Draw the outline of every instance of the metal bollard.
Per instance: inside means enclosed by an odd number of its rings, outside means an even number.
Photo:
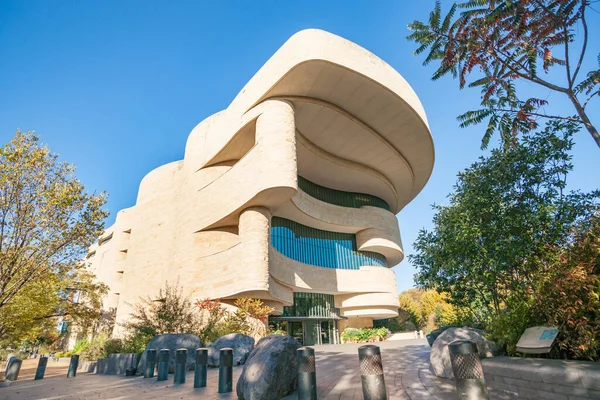
[[[456,340],[448,344],[449,352],[457,389],[458,400],[489,400],[489,396],[484,377],[483,370],[476,344],[468,340]]]
[[[150,378],[154,377],[156,358],[157,352],[156,354],[156,349],[150,349],[147,351],[146,358],[146,363],[145,367],[144,378]]]
[[[197,348],[195,355],[195,363],[194,384],[194,388],[206,387],[207,381],[207,374],[208,352],[208,348]]]
[[[7,380],[11,381],[15,381],[19,378],[18,377],[22,364],[22,360],[16,357],[15,357],[10,360],[6,370],[5,377]]]
[[[184,348],[176,350],[175,362],[174,375],[174,384],[181,384],[185,383],[186,373],[187,349]]]
[[[36,372],[34,380],[39,380],[44,378],[46,368],[48,360],[48,357],[40,357],[39,359],[38,366],[36,370]]]
[[[384,378],[384,374],[383,369],[380,351],[379,347],[374,345],[365,345],[358,348],[363,394],[364,400],[387,400],[387,396]]]
[[[71,357],[67,375],[68,379],[70,377],[75,377],[78,366],[79,360],[79,355],[74,353]]]
[[[229,348],[224,348],[220,350],[219,374],[218,389],[218,393],[227,393],[232,392],[232,376],[233,354],[233,349]]]
[[[170,349],[161,349],[159,355],[157,381],[163,381],[168,379],[169,360],[170,356]]]
[[[298,362],[298,400],[316,400],[317,398],[316,374],[314,349],[310,347],[302,347],[297,350]]]

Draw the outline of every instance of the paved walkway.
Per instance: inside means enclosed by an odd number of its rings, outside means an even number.
[[[208,375],[208,388],[193,389],[193,372],[188,372],[185,385],[173,386],[171,374],[168,381],[158,382],[154,379],[144,379],[140,377],[128,378],[121,376],[102,375],[79,373],[76,378],[54,377],[40,381],[24,380],[17,381],[7,388],[0,388],[0,400],[108,399],[114,400],[137,399],[141,400],[160,399],[236,399],[235,385],[243,367],[234,367],[234,384],[233,393],[218,395],[217,390],[218,369],[210,369]],[[425,340],[408,340],[377,343],[381,349],[389,400],[456,400],[454,382],[435,377],[429,370],[429,347]],[[363,399],[358,362],[358,344],[315,346],[318,393],[318,398],[324,400],[336,399],[343,400]],[[296,394],[286,397],[286,400],[297,399]],[[492,399],[500,399],[503,397],[493,395]]]

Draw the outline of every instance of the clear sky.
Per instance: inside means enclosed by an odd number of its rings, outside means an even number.
[[[407,24],[413,20],[426,18],[435,0],[347,1],[170,1],[142,0],[110,1],[0,0],[0,143],[6,143],[18,128],[37,131],[52,149],[78,168],[77,175],[90,191],[107,191],[110,195],[107,207],[111,213],[106,225],[113,223],[117,210],[134,205],[139,183],[143,176],[156,167],[182,158],[187,137],[193,127],[209,115],[225,108],[257,70],[294,33],[305,28],[320,28],[342,36],[370,50],[396,68],[412,86],[420,98],[427,113],[436,148],[436,164],[430,181],[418,197],[398,215],[406,254],[412,253],[412,244],[420,228],[431,228],[431,203],[443,204],[456,179],[456,174],[481,156],[480,140],[483,127],[459,129],[456,115],[477,106],[478,92],[458,89],[457,82],[449,78],[436,82],[429,80],[433,68],[421,67],[422,57],[413,57],[414,44],[407,41]],[[587,132],[582,131],[578,137],[574,156],[575,170],[570,179],[572,188],[587,190],[599,187],[600,152]],[[590,12],[588,22],[592,30],[585,71],[593,68],[600,49],[600,13]],[[414,269],[406,259],[395,269],[399,291],[412,287]],[[600,100],[587,107],[596,125],[600,125]],[[572,114],[569,103],[557,101],[553,94],[554,107]]]

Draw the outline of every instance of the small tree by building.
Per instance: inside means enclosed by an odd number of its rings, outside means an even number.
[[[23,133],[18,130],[12,140],[0,149],[0,336],[5,341],[17,342],[26,339],[31,339],[54,323],[54,317],[70,314],[75,318],[80,316],[84,318],[97,315],[100,296],[105,288],[93,282],[89,273],[80,262],[87,249],[102,232],[107,211],[102,208],[106,201],[106,194],[87,194],[83,185],[74,175],[75,167],[64,162],[58,161],[58,155],[52,153],[47,146],[40,144],[38,136],[33,132]],[[86,301],[75,303],[69,302],[68,288],[75,286],[85,292]]]

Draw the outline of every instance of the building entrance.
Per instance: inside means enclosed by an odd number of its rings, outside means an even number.
[[[280,331],[296,339],[302,346],[328,344],[335,344],[339,343],[337,327],[336,321],[332,319],[310,319],[306,318],[302,319],[292,319],[276,317],[270,317],[269,322],[270,328],[274,331]]]
[[[285,334],[295,338],[300,344],[305,345],[335,344],[339,343],[339,335],[337,329],[337,320],[341,319],[339,309],[335,307],[334,296],[329,294],[295,292],[293,306],[284,306],[282,315],[269,317],[269,324],[272,331],[278,330]]]

